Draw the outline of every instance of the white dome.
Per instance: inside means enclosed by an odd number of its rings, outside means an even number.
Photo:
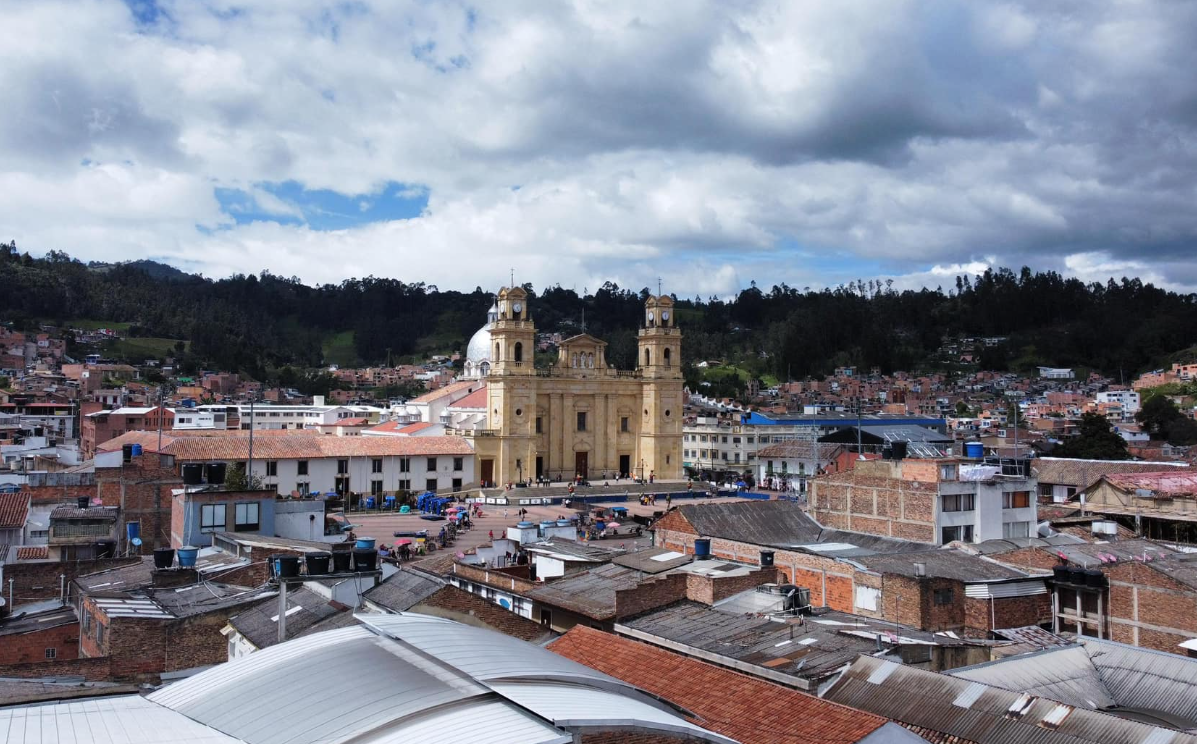
[[[472,336],[467,346],[466,361],[475,364],[491,360],[491,336],[490,332],[491,324],[487,323]]]

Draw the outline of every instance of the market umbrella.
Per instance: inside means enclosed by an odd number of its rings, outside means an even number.
[[[396,540],[394,544],[397,548],[405,545],[409,545],[413,544],[413,540],[405,538],[403,539]]]
[[[610,522],[606,524],[606,529],[612,529],[619,528],[620,524],[616,522]]]

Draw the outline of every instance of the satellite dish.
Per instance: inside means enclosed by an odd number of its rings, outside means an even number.
[[[132,538],[131,543],[135,546],[141,546],[142,544],[142,539],[139,537],[136,537]]]

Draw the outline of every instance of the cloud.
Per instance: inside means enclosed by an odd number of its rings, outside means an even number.
[[[23,248],[64,250],[86,259],[162,258],[210,275],[267,270],[321,282],[374,273],[464,289],[501,284],[513,265],[526,282],[594,288],[609,280],[634,289],[662,282],[679,296],[731,294],[750,281],[820,287],[860,278],[895,277],[895,286],[948,286],[954,272],[1027,264],[1093,280],[1124,272],[1179,289],[1197,287],[1193,253],[1197,240],[1197,82],[1197,6],[1181,3],[963,2],[764,3],[510,2],[476,8],[459,2],[366,2],[180,0],[74,3],[46,1],[9,6],[0,29],[0,98],[9,114],[0,120],[0,221]]]

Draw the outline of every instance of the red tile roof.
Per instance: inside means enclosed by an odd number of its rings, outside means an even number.
[[[327,436],[299,430],[286,436],[254,437],[254,457],[264,459],[309,459],[343,457],[358,457],[472,455],[473,451],[464,438],[448,436],[399,437]],[[226,437],[176,436],[163,438],[163,453],[173,455],[180,461],[230,461],[248,459],[248,434]],[[110,451],[118,450],[126,443],[140,443],[146,451],[155,451],[157,439],[156,432],[130,432],[105,443],[100,449]]]
[[[1197,496],[1197,475],[1188,469],[1150,472],[1105,474],[1105,479],[1112,485],[1121,490],[1128,491],[1143,489],[1159,494],[1167,494],[1171,496]]]
[[[30,498],[28,493],[6,493],[0,495],[0,528],[24,528],[28,512]]]
[[[479,389],[460,399],[450,405],[450,408],[475,408],[486,409],[487,401],[486,387],[484,386]]]
[[[18,561],[25,560],[45,560],[49,558],[49,551],[48,546],[28,546],[24,547],[18,547],[16,557]]]
[[[398,429],[398,433],[411,435],[431,427],[435,425],[430,422],[418,422],[416,423],[410,424]]]
[[[442,397],[463,391],[468,391],[473,386],[479,384],[477,380],[467,380],[448,385],[438,389],[431,391],[408,401],[408,403],[428,403],[439,399]]]
[[[548,646],[554,652],[624,681],[673,703],[693,713],[691,722],[747,744],[846,744],[860,741],[888,722],[885,718],[831,702],[763,680],[718,667],[656,647],[579,625]]]

